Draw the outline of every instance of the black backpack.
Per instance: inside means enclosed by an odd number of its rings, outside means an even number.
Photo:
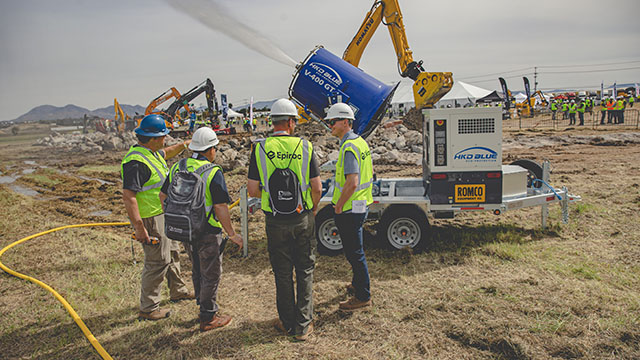
[[[270,205],[273,215],[281,214],[286,215],[296,213],[300,213],[306,208],[302,196],[302,191],[298,177],[294,171],[289,168],[294,157],[291,158],[286,168],[278,168],[268,155],[262,145],[261,147],[276,169],[268,179],[268,190]],[[294,153],[302,142],[301,138],[293,153]]]
[[[168,197],[165,200],[164,205],[165,233],[168,238],[182,242],[191,243],[201,235],[207,224],[210,216],[214,215],[213,207],[207,215],[205,204],[206,182],[203,178],[202,174],[206,174],[217,165],[211,164],[207,164],[200,167],[196,171],[192,172],[187,169],[187,159],[181,159],[178,165],[178,170],[174,175],[167,192]]]

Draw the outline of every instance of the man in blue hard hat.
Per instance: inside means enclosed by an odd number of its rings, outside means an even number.
[[[145,255],[141,283],[140,308],[139,319],[158,320],[170,316],[170,309],[160,309],[162,282],[166,276],[170,292],[170,300],[175,301],[195,298],[194,294],[188,290],[181,276],[179,257],[179,244],[165,237],[163,213],[159,196],[161,187],[168,173],[168,167],[166,161],[184,151],[190,141],[163,148],[165,138],[169,131],[162,116],[157,114],[144,116],[135,132],[139,142],[130,148],[121,163],[121,175],[123,183],[123,201],[129,218],[135,230],[135,239],[142,243]]]

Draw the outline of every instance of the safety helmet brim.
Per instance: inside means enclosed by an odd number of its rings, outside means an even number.
[[[136,134],[149,137],[159,137],[168,135],[170,133],[170,129],[168,128],[167,127],[164,131],[156,132],[151,131],[148,129],[136,128],[134,131]]]

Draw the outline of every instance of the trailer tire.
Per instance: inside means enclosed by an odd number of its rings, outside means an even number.
[[[317,247],[319,253],[323,255],[335,256],[342,253],[342,243],[334,219],[334,208],[329,204],[319,211],[315,218]]]
[[[380,230],[378,233],[382,241],[384,241],[390,249],[397,250],[405,248],[422,249],[426,246],[429,236],[429,225],[427,216],[422,209],[414,205],[390,205],[383,213],[379,224]]]
[[[532,187],[539,188],[542,186],[542,182],[533,182],[534,179],[542,179],[542,175],[543,171],[541,166],[536,162],[532,160],[526,159],[520,159],[511,163],[511,165],[517,165],[528,170],[527,183],[527,187],[530,188]]]

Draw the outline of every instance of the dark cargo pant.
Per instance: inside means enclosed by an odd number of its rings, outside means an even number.
[[[265,226],[268,242],[268,252],[275,279],[277,308],[280,320],[291,335],[305,334],[313,318],[313,302],[312,293],[315,262],[316,239],[314,234],[315,228],[315,217],[310,211],[299,215],[283,218],[266,215]],[[293,271],[294,267],[296,275],[296,294],[294,293],[293,278]]]
[[[217,296],[218,288],[222,271],[222,255],[220,252],[220,247],[223,238],[221,233],[215,234],[206,234],[193,245],[192,252],[192,277],[196,298],[198,300],[200,308],[200,320],[204,322],[209,322],[219,309],[217,302]]]

